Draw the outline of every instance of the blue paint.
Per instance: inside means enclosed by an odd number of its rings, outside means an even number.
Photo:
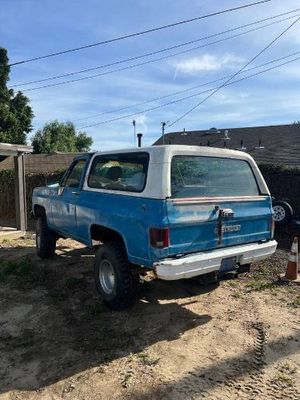
[[[271,204],[269,196],[264,196],[260,201],[248,201],[244,200],[239,202],[221,201],[213,203],[206,203],[186,205],[178,204],[169,201],[167,206],[170,231],[170,255],[175,255],[178,253],[189,253],[225,247],[271,239],[270,225],[271,213]],[[235,232],[224,232],[221,244],[217,235],[218,219],[218,214],[215,210],[216,205],[222,208],[228,208],[232,209],[234,213],[234,217],[224,219],[222,223],[226,226],[235,226],[240,225],[240,230]]]
[[[89,246],[93,245],[90,234],[92,225],[97,224],[117,231],[123,238],[127,251],[130,262],[141,265],[152,266],[153,262],[170,255],[168,249],[152,249],[149,245],[149,236],[148,232],[150,227],[164,227],[168,225],[166,206],[166,201],[132,196],[81,190],[79,195],[75,195],[70,188],[65,188],[62,195],[58,195],[58,188],[37,188],[34,192],[34,199],[48,210],[47,215],[48,226],[63,236],[69,237]],[[49,198],[52,200],[48,203]]]

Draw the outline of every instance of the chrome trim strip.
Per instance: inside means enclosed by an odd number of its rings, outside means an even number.
[[[264,200],[270,196],[266,195],[263,195],[261,196],[244,196],[236,197],[232,196],[228,197],[206,197],[192,198],[168,199],[168,201],[172,202],[172,203],[177,205],[194,204],[211,203],[226,202],[231,202],[252,201],[260,201]]]

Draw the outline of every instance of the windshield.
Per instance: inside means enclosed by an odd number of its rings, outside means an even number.
[[[259,191],[255,177],[251,168],[247,161],[236,159],[214,157],[198,156],[180,156],[172,157],[171,170],[171,192],[173,198],[204,197],[248,196],[255,196],[259,195]]]

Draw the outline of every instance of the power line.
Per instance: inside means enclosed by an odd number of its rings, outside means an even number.
[[[161,96],[131,105],[112,110],[106,111],[89,116],[72,120],[75,122],[77,122],[98,117],[102,115],[114,113],[137,107],[170,97],[176,96],[176,95],[197,89],[197,88],[213,84],[218,82],[223,81],[232,75],[227,75],[220,78],[210,81],[188,88],[174,92]],[[245,73],[274,63],[285,59],[293,57],[300,54],[300,51],[298,51],[285,56],[274,59],[259,65],[246,69],[241,73]],[[286,64],[281,64],[278,66],[285,65]],[[195,94],[199,96],[199,93]],[[210,91],[214,89],[209,89]],[[202,93],[204,92],[199,92]]]
[[[9,67],[22,64],[39,60],[56,56],[73,52],[97,46],[114,42],[154,32],[181,25],[215,16],[247,8],[257,5],[272,1],[273,0],[262,0],[252,3],[248,3],[240,6],[227,9],[215,12],[208,14],[195,17],[190,19],[178,21],[174,23],[167,24],[162,26],[151,28],[146,30],[133,33],[102,41],[82,46],[48,54],[32,58],[19,61],[9,64]]]
[[[85,129],[117,121],[123,119],[138,115],[144,114],[144,113],[152,111],[183,101],[200,95],[205,93],[214,91],[217,88],[211,88],[198,93],[187,96],[170,102],[166,103],[150,108],[144,110],[139,112],[136,112],[118,117],[111,119],[92,124],[79,127],[79,129]],[[243,81],[270,71],[285,65],[287,65],[293,62],[300,60],[300,56],[294,59],[266,69],[236,80],[227,83],[223,87],[231,86],[232,85]]]
[[[241,68],[235,73],[227,80],[223,84],[219,86],[211,93],[189,110],[183,114],[169,125],[170,128],[172,126],[189,114],[219,91],[222,88],[233,79],[262,54],[268,49],[276,42],[289,30],[300,20],[300,17],[294,21],[285,29],[278,35],[266,46],[258,53],[252,58]]]
[[[38,83],[54,80],[83,73],[89,72],[113,66],[143,58],[185,46],[201,41],[213,38],[221,35],[264,22],[283,16],[285,16],[299,11],[300,8],[283,13],[279,14],[266,18],[242,25],[236,27],[194,40],[183,43],[151,52],[144,54],[120,60],[99,66],[93,67],[71,72],[58,75],[36,80],[33,80],[17,84],[10,85],[10,87],[19,87],[28,85]],[[295,15],[291,16],[257,28],[260,29],[291,19],[295,17]],[[252,30],[243,32],[239,35],[243,35],[245,34],[254,31]],[[100,75],[87,76],[83,79],[88,79],[91,77],[96,77]],[[238,37],[238,35],[223,39],[227,40],[231,38]],[[149,62],[159,61],[161,59],[156,59],[154,60],[150,60]],[[194,50],[199,48],[198,47],[187,50],[190,51]],[[174,55],[168,56],[170,57],[183,53],[175,53]],[[217,42],[212,42],[212,44],[219,43]],[[110,72],[114,72],[118,70],[114,70]]]
[[[300,14],[296,14],[291,17],[288,17],[284,19],[270,23],[230,36],[214,41],[206,43],[202,45],[194,47],[193,48],[174,53],[161,57],[143,62],[111,70],[97,74],[65,81],[56,83],[39,86],[31,88],[25,89],[22,91],[25,92],[34,91],[46,88],[55,87],[72,83],[83,81],[85,80],[107,75],[117,72],[123,71],[149,64],[155,62],[165,60],[175,56],[183,54],[196,50],[203,48],[229,40],[259,30],[290,19],[294,18]]]

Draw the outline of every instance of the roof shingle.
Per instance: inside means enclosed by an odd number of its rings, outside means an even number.
[[[169,133],[165,135],[165,144],[179,144],[208,146],[221,148],[226,147],[230,149],[236,149],[241,150],[242,144],[245,149],[243,150],[250,154],[258,163],[265,164],[274,164],[272,165],[282,164],[295,167],[300,167],[300,124],[285,125],[263,126],[227,129],[229,140],[225,140],[225,133],[226,129],[213,130],[185,131]],[[162,137],[153,144],[157,145],[162,144]]]

